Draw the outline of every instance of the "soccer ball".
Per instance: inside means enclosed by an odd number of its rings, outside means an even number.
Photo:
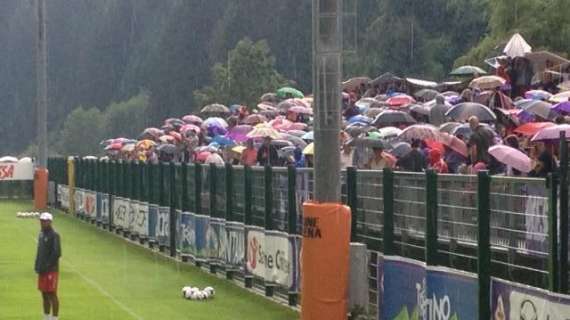
[[[215,291],[213,287],[206,287],[205,289],[204,287],[204,292],[208,293],[208,296],[212,298],[214,297],[215,293]]]
[[[207,291],[202,291],[203,297],[205,300],[209,299],[210,297],[210,293]]]
[[[189,297],[190,292],[191,288],[190,286],[186,286],[184,287],[183,287],[181,292],[183,297],[188,299]]]

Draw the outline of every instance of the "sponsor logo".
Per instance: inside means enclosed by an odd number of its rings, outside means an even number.
[[[12,179],[14,176],[14,172],[15,168],[14,165],[0,165],[0,179]]]
[[[322,238],[322,235],[321,230],[319,226],[319,219],[315,217],[305,217],[303,220],[303,237],[308,238],[314,239],[318,238]]]

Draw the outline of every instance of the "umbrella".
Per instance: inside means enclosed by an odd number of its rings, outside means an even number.
[[[467,123],[456,127],[451,133],[452,135],[456,137],[460,135],[464,137],[464,140],[469,139],[473,132],[473,131],[468,123]],[[495,136],[498,134],[487,124],[483,123],[480,125],[483,125],[489,132],[490,137],[491,135]]]
[[[402,82],[403,80],[404,79],[400,78],[389,72],[383,74],[371,81],[371,84],[374,86],[381,85],[386,83],[395,82]]]
[[[136,144],[136,148],[139,149],[147,150],[156,145],[156,142],[155,142],[151,140],[141,140]]]
[[[467,146],[464,141],[450,134],[446,133],[440,133],[440,140],[443,144],[451,149],[456,152],[466,157],[468,156],[468,150]]]
[[[485,76],[474,79],[469,86],[473,88],[478,88],[482,90],[489,90],[497,88],[503,86],[506,82],[506,80],[498,76]]]
[[[314,131],[310,131],[312,132],[308,132],[301,137],[302,139],[307,140],[312,140],[310,141],[314,140]]]
[[[172,143],[176,142],[176,138],[170,135],[164,135],[160,137],[159,140],[164,143]]]
[[[177,118],[167,118],[164,123],[167,125],[173,126],[174,128],[178,128],[185,124],[186,123],[182,120]]]
[[[288,111],[290,112],[294,112],[298,114],[313,115],[313,110],[310,108],[308,108],[300,106],[293,106],[295,107],[291,107]]]
[[[535,100],[549,100],[553,95],[550,93],[546,91],[542,90],[530,90],[525,93],[525,98]]]
[[[201,113],[208,114],[229,114],[230,112],[230,110],[225,106],[221,104],[210,104],[201,109]]]
[[[277,105],[277,109],[281,111],[286,111],[293,107],[298,106],[304,107],[309,109],[311,105],[304,100],[302,99],[294,98],[292,99],[288,99],[281,102]]]
[[[354,91],[358,89],[362,84],[367,84],[372,80],[368,77],[354,77],[342,83],[342,90]]]
[[[398,128],[394,127],[386,127],[378,129],[378,133],[379,133],[382,139],[390,140],[391,139],[398,137],[402,132],[402,130]]]
[[[265,102],[269,102],[274,103],[278,100],[275,93],[265,93],[260,97],[260,101]]]
[[[418,91],[413,95],[416,97],[420,99],[426,100],[430,100],[435,99],[438,94],[439,96],[439,92],[435,90],[431,89],[423,89]]]
[[[182,140],[182,136],[180,135],[181,134],[175,131],[173,131],[168,134],[173,137],[174,137],[177,142],[183,141]]]
[[[134,144],[125,144],[121,149],[122,152],[133,152],[135,149],[136,145]]]
[[[531,171],[531,159],[525,154],[519,150],[505,145],[496,145],[489,148],[488,152],[495,158],[500,162],[509,166],[517,170],[522,172],[527,173]]]
[[[457,127],[461,125],[461,123],[457,122],[449,122],[442,124],[439,128],[440,132],[450,133]]]
[[[242,154],[243,152],[246,148],[245,146],[236,146],[231,149],[234,153],[235,152],[239,154]]]
[[[183,126],[180,128],[180,133],[184,134],[189,131],[192,131],[198,134],[201,132],[201,128],[196,125],[192,124],[188,124]]]
[[[361,110],[364,111],[364,110],[368,110],[370,108],[380,108],[386,106],[387,106],[387,104],[374,98],[363,98],[359,100],[354,104]]]
[[[297,98],[301,99],[304,98],[304,94],[300,91],[294,88],[290,87],[284,87],[277,90],[276,95],[277,97],[282,99],[289,98]]]
[[[305,135],[306,133],[306,131],[300,130],[287,130],[286,132],[290,135],[296,136],[297,137],[301,137]]]
[[[151,137],[156,138],[162,135],[163,135],[164,132],[161,130],[160,129],[151,127],[144,130],[141,134],[142,137]]]
[[[413,97],[406,95],[398,95],[388,99],[386,102],[391,106],[401,106],[416,103],[416,101]]]
[[[205,162],[207,158],[211,155],[211,152],[207,151],[203,151],[196,154],[196,160],[201,162]]]
[[[416,124],[418,125],[413,125],[406,128],[402,132],[398,137],[399,139],[407,141],[418,140],[431,140],[440,141],[440,133],[437,127],[427,124]]]
[[[217,144],[221,146],[232,146],[236,144],[235,141],[230,138],[231,137],[218,135],[212,139],[212,142]]]
[[[247,134],[254,129],[253,128],[253,127],[249,125],[240,125],[235,127],[234,127],[227,133],[226,137],[227,137],[237,142],[244,142],[248,140]]]
[[[544,128],[539,131],[532,137],[531,141],[538,141],[559,140],[560,138],[560,133],[565,132],[565,137],[570,137],[570,125],[566,124],[556,125]]]
[[[273,139],[278,139],[279,137],[279,133],[273,128],[269,126],[260,126],[255,128],[247,134],[247,137],[252,138],[260,138],[269,137]]]
[[[428,149],[432,150],[436,149],[440,151],[443,154],[445,150],[444,144],[441,142],[433,140],[425,140],[426,146],[427,144]]]
[[[123,146],[123,144],[121,143],[113,143],[104,148],[106,151],[117,150],[121,150]]]
[[[472,116],[477,116],[479,120],[483,122],[488,121],[492,121],[496,120],[496,115],[487,107],[481,104],[471,102],[461,103],[451,108],[445,115],[457,121],[466,121]]]
[[[278,148],[289,147],[287,146],[291,146],[295,145],[291,142],[286,140],[272,140],[270,144]]]
[[[570,101],[565,101],[567,102],[562,102],[557,104],[552,107],[552,111],[553,110],[560,113],[563,112],[570,113]]]
[[[484,70],[476,66],[465,65],[457,68],[452,71],[449,75],[454,76],[472,76],[476,74],[483,75],[487,74],[488,73]]]
[[[535,135],[536,133],[545,128],[554,126],[555,124],[551,122],[530,122],[516,128],[514,131],[515,133],[531,137]]]
[[[172,144],[162,144],[157,147],[157,151],[170,154],[174,154],[177,150],[176,146]]]
[[[201,125],[203,121],[203,119],[195,115],[187,115],[182,118],[182,120],[188,124]]]
[[[364,115],[371,118],[375,118],[377,116],[386,109],[383,108],[373,107],[370,108],[368,108],[364,113]]]
[[[268,121],[268,120],[265,116],[258,114],[252,114],[254,115],[247,116],[243,121],[244,124],[253,125],[259,124],[260,123],[264,123]]]
[[[524,57],[528,53],[532,52],[532,48],[526,41],[519,33],[515,33],[511,38],[505,47],[503,53],[512,58],[517,57]]]
[[[405,142],[400,142],[393,145],[393,146],[388,152],[392,155],[398,158],[401,158],[408,154],[412,149],[411,145],[409,143]]]
[[[551,97],[549,100],[555,103],[570,101],[570,91],[566,91],[557,94]]]
[[[227,128],[228,126],[227,122],[223,119],[218,117],[212,117],[207,119],[203,122],[202,127],[207,129],[211,127],[216,127]]]
[[[278,111],[278,108],[272,104],[271,104],[267,102],[263,102],[259,104],[258,103],[257,107],[259,110],[266,111]]]
[[[312,143],[308,145],[304,148],[302,153],[305,155],[314,155],[314,143]]]
[[[349,123],[357,123],[357,122],[366,124],[370,124],[372,121],[372,119],[366,116],[362,115],[357,115],[355,116],[354,116],[349,119],[348,120]]]
[[[5,156],[1,158],[0,157],[0,162],[3,163],[9,163],[18,162],[18,159],[15,157],[9,156]]]
[[[288,131],[291,130],[307,130],[308,126],[307,124],[299,122],[294,122],[296,123],[292,123],[287,127],[282,130]]]
[[[293,145],[297,146],[302,149],[303,148],[307,146],[307,144],[302,138],[286,133],[281,133],[279,139],[281,140],[285,140],[289,141],[294,144]]]
[[[532,100],[532,101],[522,105],[523,110],[529,113],[537,115],[545,119],[551,119],[555,118],[558,114],[552,109],[552,105],[547,102],[539,100]]]
[[[401,111],[387,110],[377,116],[371,124],[378,127],[385,126],[389,126],[395,124],[413,124],[417,121],[407,113]]]
[[[409,110],[417,113],[422,115],[429,116],[430,114],[430,110],[431,108],[429,106],[421,104],[414,104],[409,106]]]

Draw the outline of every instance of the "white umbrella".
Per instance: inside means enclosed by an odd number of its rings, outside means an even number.
[[[516,32],[511,38],[505,47],[503,51],[507,56],[512,57],[523,57],[527,53],[531,52],[532,48],[520,34]]]

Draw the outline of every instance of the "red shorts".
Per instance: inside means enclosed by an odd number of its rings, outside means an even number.
[[[58,272],[47,272],[45,273],[39,274],[38,279],[38,290],[44,293],[53,293],[57,292],[58,276]]]

